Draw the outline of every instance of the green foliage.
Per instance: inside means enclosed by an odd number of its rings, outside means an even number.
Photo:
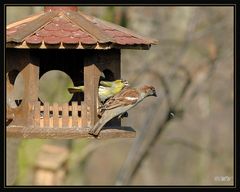
[[[18,165],[18,174],[16,182],[17,185],[21,184],[22,185],[27,184],[31,184],[32,181],[30,180],[32,179],[31,174],[32,169],[36,161],[36,157],[41,147],[46,141],[47,140],[37,139],[33,139],[29,140],[22,140],[21,143],[21,147],[19,147],[18,158],[19,158]]]
[[[115,18],[115,7],[111,6],[110,7],[106,7],[106,9],[105,14],[104,14],[102,19],[106,20],[110,22],[114,22]]]
[[[124,8],[109,6],[111,7],[106,7],[106,9],[105,13],[102,18],[102,19],[110,22],[115,23],[124,27],[127,27],[128,23],[127,16],[127,10],[124,6]],[[120,14],[117,14],[118,13]],[[119,17],[121,18],[118,18]]]
[[[127,27],[128,25],[127,12],[125,8],[122,9],[122,14],[120,20],[120,25],[124,27]]]

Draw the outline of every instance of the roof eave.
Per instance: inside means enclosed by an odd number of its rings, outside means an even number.
[[[25,42],[21,43],[9,42],[6,43],[6,48],[10,48],[27,49],[35,49],[33,48],[40,49],[70,49],[68,48],[75,49],[94,49],[99,50],[118,49],[128,49],[145,50],[149,50],[151,46],[151,44],[125,45],[115,44],[113,43],[89,45],[75,44],[70,44],[64,45],[61,43],[62,44],[52,45],[47,45],[43,43],[34,45],[32,44],[30,44],[30,45]]]

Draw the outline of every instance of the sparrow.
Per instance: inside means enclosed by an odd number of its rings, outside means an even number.
[[[114,81],[100,81],[99,86],[98,92],[101,102],[103,103],[109,98],[120,92],[125,86],[129,86],[129,85],[128,81],[124,80],[116,80]],[[76,87],[72,87],[68,88],[68,90],[70,93],[83,92],[84,92],[84,86],[80,86]]]
[[[157,96],[155,88],[153,86],[145,85],[139,88],[133,88],[129,86],[124,87],[120,92],[107,100],[100,108],[99,116],[101,117],[94,126],[94,127],[89,130],[89,134],[96,136],[97,136],[105,124],[109,121],[115,117],[121,118],[122,116],[126,114],[127,111],[135,106],[140,102],[144,100],[146,97],[153,96]]]

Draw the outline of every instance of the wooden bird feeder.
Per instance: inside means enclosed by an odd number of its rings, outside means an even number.
[[[120,54],[122,48],[139,49],[149,49],[152,44],[156,44],[156,40],[141,36],[125,28],[82,13],[77,11],[77,7],[47,6],[44,11],[20,21],[8,25],[6,31],[6,63],[7,95],[11,95],[16,75],[16,71],[22,75],[24,82],[24,89],[23,98],[17,108],[12,108],[7,105],[7,116],[12,117],[12,121],[7,123],[7,137],[34,138],[69,139],[75,138],[94,137],[88,134],[88,130],[95,124],[98,119],[97,113],[98,99],[98,86],[101,73],[104,72],[107,80],[121,79],[121,58]],[[64,72],[69,75],[75,86],[83,84],[85,88],[83,96],[73,96],[69,102],[63,103],[52,103],[41,101],[39,97],[39,80],[43,74],[52,70],[59,70]],[[98,138],[129,137],[135,137],[135,131],[130,127],[121,127],[121,121],[113,118],[99,134]]]

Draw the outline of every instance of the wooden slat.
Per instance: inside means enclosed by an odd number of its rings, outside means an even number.
[[[58,113],[59,115],[58,105],[59,104],[55,103],[53,105],[53,127],[59,127],[59,122]]]
[[[67,127],[68,125],[68,118],[69,120],[68,116],[69,108],[68,103],[64,103],[62,106],[62,127]]]
[[[72,102],[72,127],[78,127],[78,108],[77,110],[78,106],[77,108],[78,104],[77,102]]]
[[[61,128],[62,128],[62,104],[58,104],[58,123],[59,121],[58,127]],[[61,113],[60,114],[60,112],[61,112]]]
[[[34,126],[36,127],[40,127],[40,102],[38,101],[36,102],[34,102]]]
[[[78,119],[78,127],[82,127],[82,118],[80,116]]]
[[[87,127],[88,126],[87,119],[87,108],[85,102],[81,102],[81,110],[82,108],[81,112],[82,126],[83,127]]]
[[[72,21],[72,22],[76,24],[80,27],[85,31],[89,33],[98,40],[99,43],[115,42],[115,40],[109,36],[103,31],[95,25],[90,21],[85,18],[81,15],[76,12],[70,11],[64,14]]]
[[[24,26],[18,30],[16,34],[9,35],[7,38],[7,42],[13,41],[14,42],[20,43],[21,42],[28,36],[32,34],[37,30],[50,21],[53,17],[58,16],[56,15],[60,12],[48,12],[32,21],[31,21]]]
[[[30,22],[30,21],[34,20],[40,16],[44,14],[44,12],[42,11],[36,14],[31,15],[28,17],[22,20],[9,24],[8,24],[6,28],[8,29],[14,27],[15,27],[24,23]]]
[[[44,106],[40,106],[44,108],[40,110],[43,110],[44,112],[44,127],[50,127],[49,122],[50,124],[49,119],[49,103],[48,102],[44,103]]]

